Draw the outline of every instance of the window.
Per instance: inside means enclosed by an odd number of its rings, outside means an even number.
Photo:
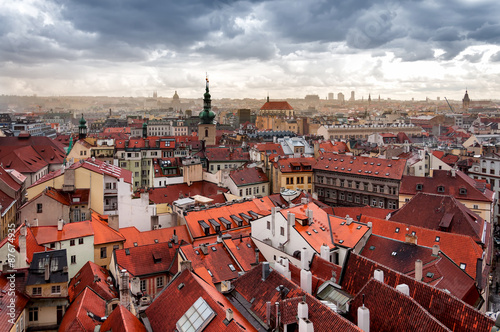
[[[147,283],[146,285],[147,280],[140,280],[140,288],[141,292],[145,292],[147,288]]]
[[[439,242],[440,241],[440,237],[438,236],[436,236],[435,241],[435,242]]]
[[[119,249],[119,245],[113,245],[113,250],[118,250]]]
[[[101,259],[106,258],[107,258],[107,248],[105,247],[101,247],[100,250],[100,257]]]
[[[232,264],[228,264],[228,266],[232,272],[235,272],[236,270]]]
[[[215,315],[215,313],[205,301],[201,296],[184,314],[176,323],[176,329],[181,332],[190,331],[200,331]]]
[[[55,249],[55,243],[50,243],[50,247],[51,249]]]
[[[38,307],[32,307],[30,308],[29,309],[29,320],[30,322],[34,322],[38,321]]]
[[[460,269],[465,270],[466,268],[466,264],[465,263],[461,263],[460,265]]]
[[[269,221],[267,221],[267,229],[270,229],[271,227],[271,222]]]
[[[156,284],[157,288],[163,287],[163,276],[159,277],[157,277],[156,280]]]
[[[479,206],[477,205],[473,205],[473,209],[479,209]]]
[[[284,227],[280,227],[280,235],[283,236],[285,235]]]
[[[37,203],[37,213],[42,213],[42,203]]]
[[[309,175],[308,180],[309,185],[310,184],[312,180],[312,179]]]
[[[421,184],[417,184],[416,186],[416,190],[422,190],[423,189],[423,185]]]
[[[139,167],[140,165],[140,163],[139,162],[135,162],[135,167]]]
[[[444,192],[445,190],[444,191],[444,186],[438,186],[437,188],[437,192]]]
[[[79,240],[79,245],[84,244],[84,239],[82,238],[77,239]]]
[[[70,241],[70,246],[74,246],[75,244],[75,240],[73,239],[71,240]]]
[[[60,287],[62,286],[58,285],[55,285],[57,286],[52,286],[51,289],[51,293],[54,294],[59,294],[61,293],[61,289]]]
[[[71,264],[76,264],[76,255],[72,255],[71,258]]]
[[[34,287],[32,290],[32,295],[35,296],[40,296],[42,295],[41,288],[42,287]]]
[[[400,229],[401,228],[396,228],[395,231],[395,233],[399,233]]]

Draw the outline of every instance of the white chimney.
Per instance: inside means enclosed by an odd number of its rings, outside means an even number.
[[[300,273],[300,287],[306,292],[310,294],[312,294],[312,273],[303,269],[302,269]]]
[[[368,228],[372,228],[373,225],[372,222],[368,222],[367,225]]]
[[[415,279],[419,281],[422,281],[423,268],[422,261],[419,259],[415,261]]]
[[[410,293],[409,286],[405,284],[400,284],[396,286],[396,290],[408,296],[409,296]]]
[[[374,272],[374,277],[376,280],[381,282],[384,283],[384,272],[382,270],[378,269],[377,268]]]
[[[308,202],[308,198],[306,197],[302,197],[301,200],[301,204],[307,204]]]
[[[308,306],[306,302],[304,301],[298,303],[298,313],[297,315],[299,319],[303,319],[301,318],[307,319],[308,317]]]
[[[21,229],[21,233],[19,236],[19,249],[20,261],[21,261],[19,266],[24,268],[27,262],[27,252],[26,237],[25,232],[26,234],[26,229],[24,225]],[[23,233],[23,228],[24,230],[24,236]]]
[[[451,170],[451,175],[452,177],[456,177],[456,171],[453,167]]]
[[[346,224],[349,225],[353,222],[353,218],[349,217],[349,215],[346,215]]]
[[[432,250],[432,255],[434,256],[438,256],[439,254],[440,249],[439,245],[435,244],[437,245],[433,245]]]
[[[305,212],[306,212],[306,216],[308,217],[308,224],[310,225],[313,221],[313,210],[310,210],[308,207]]]
[[[320,257],[324,259],[325,260],[330,261],[330,248],[325,244],[323,244],[320,248]]]
[[[57,229],[58,231],[62,231],[63,229],[64,222],[63,219],[59,219],[57,225]]]
[[[295,224],[295,214],[293,213],[288,212],[287,215],[288,223],[293,227]]]
[[[314,332],[314,330],[313,323],[308,319],[300,319],[299,322],[299,332]]]
[[[305,247],[301,249],[301,269],[304,270],[309,270],[309,266],[307,256],[307,247],[306,249]]]
[[[226,319],[229,323],[230,322],[233,320],[233,313],[232,309],[228,308],[226,311]]]
[[[270,271],[269,262],[263,262],[262,265],[262,281],[265,281],[269,275],[270,273]]]
[[[370,330],[370,316],[369,309],[364,306],[364,303],[363,306],[359,307],[357,312],[358,316],[358,327],[365,332],[369,332]]]

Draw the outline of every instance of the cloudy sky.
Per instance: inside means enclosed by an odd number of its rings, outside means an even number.
[[[347,97],[353,89],[357,98],[372,96],[397,99],[446,97],[450,99],[462,99],[466,87],[472,99],[500,99],[500,7],[495,0],[419,0],[397,1],[358,0],[343,1],[297,0],[245,1],[215,0],[156,1],[134,0],[0,0],[0,94],[37,95],[44,96],[65,95],[150,96],[155,89],[160,96],[171,97],[176,89],[181,97],[196,98],[203,94],[205,73],[209,74],[212,98],[265,98],[268,92],[271,98],[302,98],[308,94],[317,94],[324,99],[329,92],[343,92]]]

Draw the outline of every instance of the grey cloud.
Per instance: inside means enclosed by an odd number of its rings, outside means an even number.
[[[491,56],[489,60],[492,62],[500,62],[500,51],[496,53]]]
[[[465,55],[464,54],[463,59],[471,63],[476,63],[480,62],[482,58],[484,53],[482,52],[478,52],[480,53],[468,54]]]

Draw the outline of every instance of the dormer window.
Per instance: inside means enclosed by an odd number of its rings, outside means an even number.
[[[416,190],[422,190],[423,188],[423,184],[417,184],[416,186]]]
[[[437,188],[437,192],[440,192],[441,193],[445,191],[445,190],[444,186],[438,186]]]
[[[462,195],[466,195],[467,193],[467,189],[465,188],[460,188],[459,190],[459,194]]]

